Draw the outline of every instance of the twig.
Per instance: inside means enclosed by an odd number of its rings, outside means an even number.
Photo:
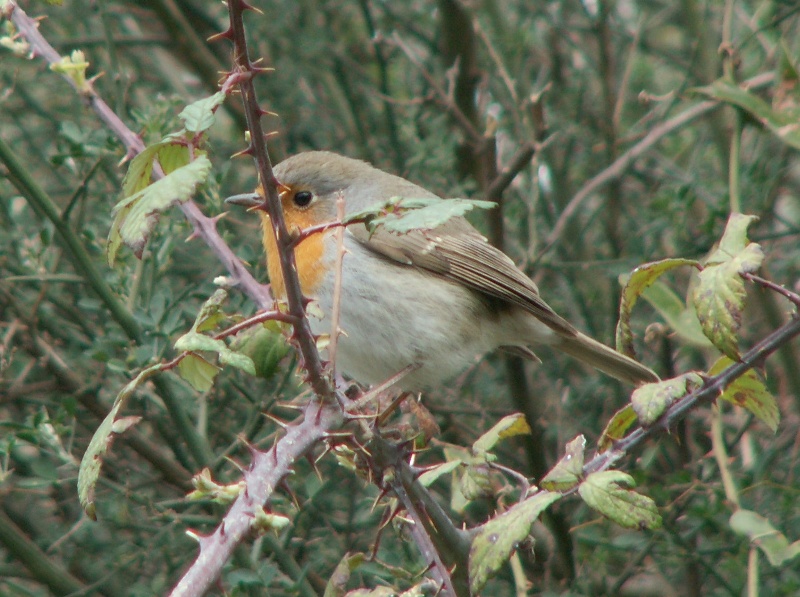
[[[273,300],[262,284],[258,283],[222,239],[216,229],[216,218],[210,218],[204,215],[193,201],[187,201],[179,206],[193,228],[193,236],[201,237],[244,291],[260,308],[265,309],[272,305]],[[64,78],[98,115],[103,123],[109,128],[122,143],[130,155],[136,155],[144,149],[143,142],[114,112],[96,92],[90,83],[80,89],[72,78],[65,76]],[[38,22],[28,16],[13,0],[6,2],[5,12],[23,38],[30,44],[32,55],[41,57],[50,65],[60,62],[61,56],[43,36],[38,29]],[[157,166],[153,171],[153,178],[158,179],[164,176]]]
[[[744,278],[774,291],[783,296],[795,305],[800,307],[800,295],[797,294],[787,289],[786,288],[771,281],[750,273],[739,274]]]
[[[343,263],[346,250],[344,246],[344,239],[345,227],[339,226],[335,230],[336,252],[335,273],[331,314],[331,329],[328,347],[328,356],[335,375],[336,369],[336,352],[338,344],[338,339],[341,332],[339,325],[341,302]],[[336,205],[337,207],[337,220],[340,222],[344,220],[345,214],[345,199],[343,193],[340,192],[337,197]]]
[[[588,181],[573,197],[568,203],[555,224],[534,261],[539,261],[553,246],[561,237],[570,219],[576,214],[583,203],[590,195],[605,185],[621,177],[636,160],[664,137],[689,122],[722,106],[722,103],[714,100],[708,100],[699,103],[673,118],[654,128],[642,139],[597,175]],[[776,76],[772,73],[763,73],[748,80],[743,84],[749,88],[757,88],[768,84],[773,81]]]

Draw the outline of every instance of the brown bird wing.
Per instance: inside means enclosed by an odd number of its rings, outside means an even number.
[[[560,335],[569,337],[577,335],[577,330],[542,300],[534,283],[516,267],[510,258],[487,242],[467,221],[461,218],[453,218],[433,230],[416,230],[403,234],[390,233],[380,226],[371,236],[363,225],[352,225],[347,229],[364,245],[377,253],[403,264],[426,270],[485,294],[518,306],[528,311]]]

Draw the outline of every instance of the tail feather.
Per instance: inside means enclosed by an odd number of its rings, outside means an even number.
[[[553,346],[559,350],[619,380],[635,385],[659,381],[659,377],[651,369],[597,341],[579,332],[576,336],[561,336]]]

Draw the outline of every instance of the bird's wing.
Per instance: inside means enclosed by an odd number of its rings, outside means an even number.
[[[379,226],[372,234],[361,224],[349,226],[348,230],[361,243],[375,252],[399,263],[429,271],[482,293],[518,306],[528,311],[560,335],[568,337],[578,335],[576,329],[541,299],[536,286],[505,254],[491,245],[464,218],[452,218],[444,224],[432,230],[415,230],[402,234],[391,233]]]

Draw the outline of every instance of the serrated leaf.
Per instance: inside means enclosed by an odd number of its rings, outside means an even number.
[[[800,540],[790,543],[786,537],[772,526],[769,520],[750,510],[738,509],[731,517],[729,523],[733,531],[740,535],[745,536],[764,553],[773,567],[778,567],[800,555]]]
[[[158,214],[177,203],[182,203],[190,199],[198,186],[205,181],[211,168],[211,161],[204,155],[199,155],[196,160],[174,171],[157,181],[119,202],[114,209],[115,218],[112,224],[107,251],[109,265],[113,265],[116,252],[121,242],[127,244],[140,259],[146,241],[158,218]]]
[[[756,371],[751,369],[730,383],[723,392],[720,398],[746,409],[768,426],[775,433],[780,419],[780,414],[776,400],[768,390]],[[709,375],[717,375],[735,363],[728,358],[723,356],[709,369]]]
[[[526,434],[530,434],[531,430],[523,414],[519,413],[506,416],[502,419],[473,443],[473,452],[490,452],[498,442],[509,437]]]
[[[549,506],[560,498],[562,494],[546,491],[541,491],[484,524],[474,538],[470,549],[469,562],[469,574],[471,594],[478,595],[489,578],[506,562],[519,543],[529,536],[532,526],[540,514]]]
[[[694,308],[688,308],[683,300],[670,288],[662,282],[657,282],[645,289],[642,294],[642,298],[654,308],[681,340],[691,345],[703,348],[713,347],[712,343],[704,334]]]
[[[162,370],[162,364],[156,364],[142,371],[119,392],[110,411],[96,430],[82,458],[79,469],[77,486],[80,503],[85,512],[92,520],[96,520],[96,514],[94,498],[96,484],[104,459],[110,448],[116,434],[127,429],[135,422],[128,418],[120,423],[117,420],[117,416],[135,390],[151,377]]]
[[[379,226],[383,226],[385,230],[398,234],[402,234],[415,230],[429,230],[437,227],[454,217],[459,217],[476,208],[485,209],[491,209],[497,205],[492,202],[456,198],[452,199],[430,198],[412,198],[394,197],[386,201],[379,203],[362,211],[350,215],[344,222],[348,223],[354,221],[364,221],[369,231],[373,231]]]
[[[638,418],[635,411],[632,406],[628,404],[616,412],[609,422],[604,430],[598,443],[598,452],[602,453],[609,449],[615,442],[623,438],[630,427],[637,422]]]
[[[646,426],[651,425],[676,401],[702,386],[704,380],[698,374],[691,372],[663,381],[646,384],[637,388],[631,396],[631,404],[640,422]]]
[[[566,445],[565,455],[559,461],[545,476],[540,482],[540,486],[544,489],[554,491],[565,491],[577,485],[583,473],[584,457],[586,442],[584,435],[580,435]]]
[[[630,318],[632,310],[639,297],[665,273],[678,267],[688,266],[699,267],[699,263],[693,260],[677,259],[667,259],[642,265],[633,270],[624,285],[620,300],[619,319],[616,330],[616,347],[618,351],[634,358],[633,336],[630,328]]]
[[[197,392],[207,392],[213,385],[213,381],[221,369],[200,356],[195,354],[189,354],[178,363],[178,371],[182,378],[188,382]]]
[[[726,80],[721,79],[708,86],[695,89],[700,93],[717,100],[734,105],[744,110],[760,122],[785,143],[800,150],[800,122],[793,111],[776,111],[769,104],[753,93]]]
[[[623,527],[637,529],[656,529],[661,527],[662,520],[654,501],[646,496],[621,486],[634,487],[635,483],[632,476],[620,471],[610,470],[590,474],[579,487],[578,491],[584,501],[592,508]]]
[[[201,99],[190,104],[179,114],[179,118],[184,121],[184,125],[188,131],[196,134],[204,131],[211,127],[215,121],[215,111],[224,101],[226,97],[224,93],[220,91],[211,96]]]
[[[493,492],[493,488],[490,477],[490,471],[488,466],[484,463],[468,465],[462,473],[459,486],[461,493],[467,501],[472,501],[482,497],[490,496]]]
[[[704,333],[718,349],[733,360],[739,360],[737,333],[740,327],[746,294],[744,284],[740,274],[754,272],[760,267],[764,256],[761,247],[754,243],[749,243],[746,234],[747,227],[756,217],[739,214],[731,214],[719,246],[709,257],[703,270],[698,277],[698,283],[692,294],[692,299]]]
[[[238,368],[252,375],[256,374],[255,366],[251,358],[243,354],[238,353],[230,349],[224,341],[193,332],[189,332],[178,339],[174,345],[176,350],[194,352],[214,352],[218,354],[221,364],[228,365]]]

